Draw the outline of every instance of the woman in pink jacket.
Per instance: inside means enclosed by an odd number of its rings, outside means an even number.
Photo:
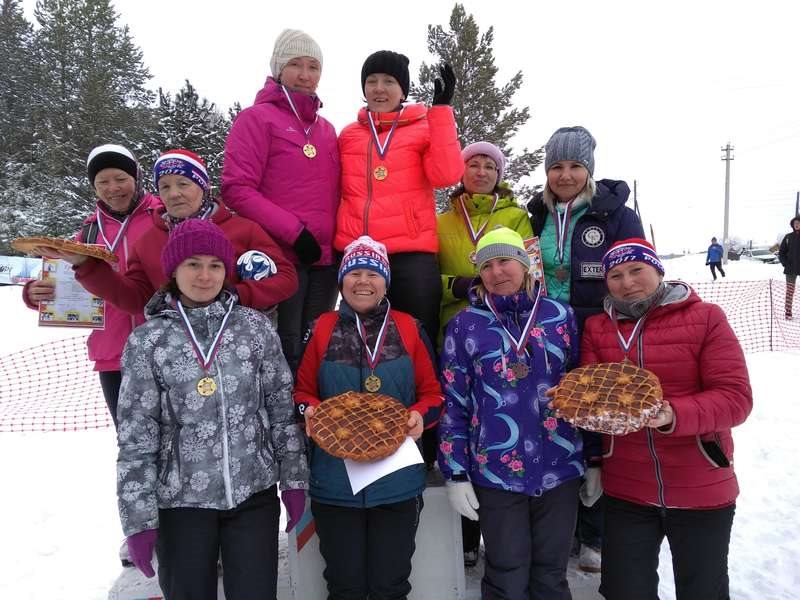
[[[239,214],[257,223],[279,243],[283,252],[295,265],[299,281],[299,289],[295,295],[280,304],[278,311],[278,330],[285,356],[293,372],[297,369],[303,334],[312,320],[333,308],[337,295],[337,261],[333,255],[332,245],[339,194],[339,160],[334,127],[317,113],[323,105],[316,93],[322,70],[322,54],[319,46],[307,33],[286,28],[277,38],[270,64],[272,74],[258,93],[253,105],[243,110],[235,120],[226,143],[222,181],[222,196],[228,206]]]
[[[685,282],[664,281],[664,268],[651,244],[642,239],[632,238],[615,243],[602,258],[608,293],[604,303],[604,313],[588,318],[581,341],[581,364],[628,361],[655,372],[662,386],[664,405],[643,430],[625,435],[603,436],[602,488],[606,496],[605,532],[602,551],[601,594],[612,600],[658,600],[658,552],[665,536],[671,548],[677,600],[724,600],[729,599],[727,557],[738,486],[733,467],[732,428],[744,422],[752,409],[752,394],[743,352],[720,306],[702,301]]]
[[[410,314],[420,320],[430,340],[437,340],[442,290],[437,256],[438,246],[434,188],[443,188],[460,182],[464,167],[451,104],[455,88],[455,75],[448,64],[441,69],[442,80],[436,80],[433,105],[429,108],[422,104],[404,104],[409,92],[408,58],[400,53],[384,50],[372,54],[364,62],[361,73],[362,89],[367,105],[359,111],[357,121],[344,128],[339,137],[339,148],[342,164],[342,201],[338,211],[335,247],[341,251],[354,240],[366,234],[387,246],[394,281],[388,295],[393,308]]]
[[[158,199],[143,190],[144,179],[137,161],[129,150],[120,145],[106,144],[92,149],[87,160],[87,175],[97,197],[95,211],[87,217],[75,239],[83,242],[103,245],[119,257],[119,269],[123,274],[128,267],[131,248],[136,240],[150,228],[152,214],[160,205]],[[106,302],[105,309],[105,327],[90,334],[87,344],[89,359],[95,362],[106,403],[115,425],[117,421],[116,410],[121,381],[120,360],[124,345],[132,330],[145,321],[143,314],[133,316]],[[27,305],[35,309],[39,302],[52,300],[55,296],[54,282],[38,280],[27,283],[23,290],[23,298]]]

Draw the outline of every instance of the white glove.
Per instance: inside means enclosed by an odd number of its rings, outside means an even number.
[[[446,486],[449,501],[454,510],[465,517],[474,521],[478,521],[479,517],[477,511],[479,504],[472,485],[469,481],[447,481]]]
[[[590,507],[594,505],[603,493],[601,478],[601,467],[591,467],[585,470],[584,481],[580,488],[579,493],[580,500],[586,507]]]

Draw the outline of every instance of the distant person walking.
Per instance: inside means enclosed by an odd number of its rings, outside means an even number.
[[[784,273],[786,278],[785,315],[786,319],[791,319],[793,314],[792,310],[795,287],[797,277],[800,272],[800,216],[795,216],[790,222],[791,232],[785,235],[780,245],[779,252],[779,259],[784,268]]]
[[[715,270],[719,271],[722,277],[725,277],[725,273],[722,267],[722,260],[724,253],[723,245],[719,244],[716,237],[711,237],[711,244],[708,248],[707,253],[706,265],[710,266],[710,269],[715,282],[717,278]]]

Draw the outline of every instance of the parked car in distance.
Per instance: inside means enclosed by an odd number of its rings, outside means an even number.
[[[744,248],[741,253],[741,257],[769,264],[779,262],[778,256],[773,252],[765,248]]]

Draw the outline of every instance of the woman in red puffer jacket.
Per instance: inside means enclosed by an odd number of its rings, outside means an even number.
[[[731,428],[744,422],[752,409],[752,395],[744,354],[720,306],[703,302],[685,282],[664,281],[664,268],[648,241],[633,238],[616,243],[604,256],[603,267],[609,293],[604,302],[604,313],[588,318],[581,344],[581,364],[630,361],[655,373],[661,382],[664,403],[659,413],[642,430],[625,435],[603,436],[602,488],[607,497],[606,526],[603,548],[601,592],[608,599],[657,600],[658,568],[659,548],[665,535],[671,547],[677,599],[728,599],[727,555],[738,487],[733,467],[733,444]]]

